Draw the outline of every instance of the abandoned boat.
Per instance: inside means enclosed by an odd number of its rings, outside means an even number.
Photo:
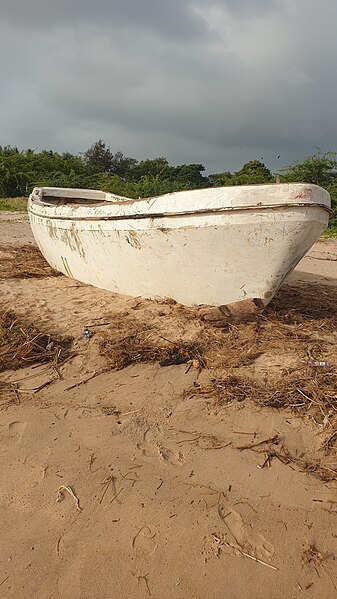
[[[212,188],[178,192],[156,197],[135,200],[100,191],[45,187],[35,188],[29,198],[28,209],[31,226],[37,245],[50,265],[67,276],[104,289],[119,293],[150,298],[170,297],[184,304],[224,305],[246,299],[260,299],[266,306],[286,278],[322,233],[328,222],[330,211],[330,195],[317,185],[297,183]]]

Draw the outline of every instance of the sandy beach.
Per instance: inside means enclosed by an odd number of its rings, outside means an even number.
[[[337,239],[320,240],[292,273],[280,300],[262,323],[246,325],[245,335],[261,335],[264,341],[245,363],[236,364],[234,355],[207,351],[205,363],[197,357],[181,364],[162,365],[150,360],[116,368],[110,349],[123,342],[133,327],[152,326],[147,333],[170,343],[189,343],[204,334],[219,342],[219,332],[208,331],[192,311],[170,303],[136,299],[100,290],[60,276],[21,275],[7,270],[14,253],[34,244],[26,214],[0,213],[0,309],[13,311],[20,322],[31,323],[53,338],[73,337],[71,352],[65,361],[36,363],[17,369],[0,371],[0,597],[18,599],[145,599],[254,599],[334,599],[337,595],[337,535],[335,526],[337,509],[337,485],[335,440],[337,388],[329,400],[332,407],[321,415],[314,405],[294,411],[290,400],[282,409],[236,394],[234,385],[231,400],[217,400],[214,382],[241,375],[253,386],[268,379],[278,381],[303,365],[302,381],[311,376],[307,364],[311,358],[331,361],[329,376],[335,376],[337,365],[337,332],[325,323],[314,326],[321,316],[306,315],[301,292],[331,305],[337,296]],[[233,347],[242,352],[239,329],[225,332]],[[278,333],[277,343],[267,345],[268,325]],[[296,309],[301,321],[291,339],[285,333],[296,320]],[[305,402],[309,392],[303,385],[296,396]],[[282,330],[275,321],[277,311],[285,315],[283,319]],[[93,335],[88,341],[82,334],[87,326]]]

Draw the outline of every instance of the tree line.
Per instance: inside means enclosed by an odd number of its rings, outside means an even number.
[[[16,147],[0,146],[0,197],[16,197],[28,195],[34,186],[45,186],[100,189],[104,191],[133,198],[154,196],[186,189],[238,185],[272,183],[278,176],[281,182],[304,182],[317,184],[325,188],[331,194],[334,210],[334,214],[330,222],[330,226],[337,226],[337,156],[335,152],[317,152],[313,155],[282,169],[277,173],[273,173],[259,160],[252,160],[245,164],[236,172],[227,171],[206,175],[203,164],[187,164],[172,166],[164,156],[140,161],[126,156],[120,151],[113,153],[107,143],[99,139],[84,154],[74,155],[68,152],[60,153],[45,150],[37,152],[31,149],[21,151]]]

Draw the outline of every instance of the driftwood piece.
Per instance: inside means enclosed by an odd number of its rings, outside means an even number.
[[[211,323],[213,326],[221,328],[229,324],[235,323],[246,322],[253,319],[264,307],[263,301],[257,298],[252,299],[247,299],[225,305],[214,307],[204,307],[199,310],[198,314],[201,319]]]

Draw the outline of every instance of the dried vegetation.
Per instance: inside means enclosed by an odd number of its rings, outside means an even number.
[[[289,408],[303,413],[307,411],[316,422],[337,426],[337,288],[310,284],[296,287],[284,286],[270,306],[250,322],[227,326],[220,330],[199,319],[198,310],[172,304],[165,319],[154,318],[151,323],[140,310],[136,317],[130,314],[114,318],[113,324],[103,336],[101,343],[101,351],[110,366],[119,369],[140,362],[159,362],[162,366],[185,363],[205,368],[208,375],[202,378],[203,382],[197,383],[191,393],[204,396],[207,401],[219,406],[248,399],[262,405],[277,408]],[[314,361],[331,361],[331,367],[311,366]],[[332,436],[328,448],[337,441],[337,434]],[[193,332],[189,338],[186,333],[189,329]]]
[[[296,288],[284,287],[269,307],[252,322],[229,327],[207,351],[204,358],[208,367],[214,369],[214,373],[207,384],[199,386],[197,392],[211,397],[220,405],[248,398],[260,404],[278,408],[289,407],[305,411],[310,410],[321,423],[325,418],[337,414],[337,292],[336,288],[311,285]],[[266,360],[264,366],[257,370],[258,358],[266,355],[278,359],[278,366],[273,368]],[[331,362],[331,367],[311,366],[317,362]]]
[[[27,245],[15,247],[11,246],[4,246],[0,245],[0,279],[17,278],[39,278],[59,276],[61,273],[57,272],[49,266],[38,249],[38,248],[32,245]]]
[[[6,310],[0,310],[0,372],[9,369],[13,370],[33,364],[38,363],[51,362],[60,363],[68,354],[72,341],[71,337],[59,339],[47,334],[40,332],[34,325],[21,323],[13,312]]]
[[[106,359],[111,368],[122,369],[132,364],[148,362],[159,362],[160,366],[165,366],[183,364],[194,360],[205,366],[202,356],[204,350],[203,345],[200,339],[188,341],[179,340],[179,341],[170,340],[162,336],[155,325],[151,325],[147,322],[139,319],[121,317],[121,318],[116,317],[113,324],[104,336],[100,346],[101,353]]]

